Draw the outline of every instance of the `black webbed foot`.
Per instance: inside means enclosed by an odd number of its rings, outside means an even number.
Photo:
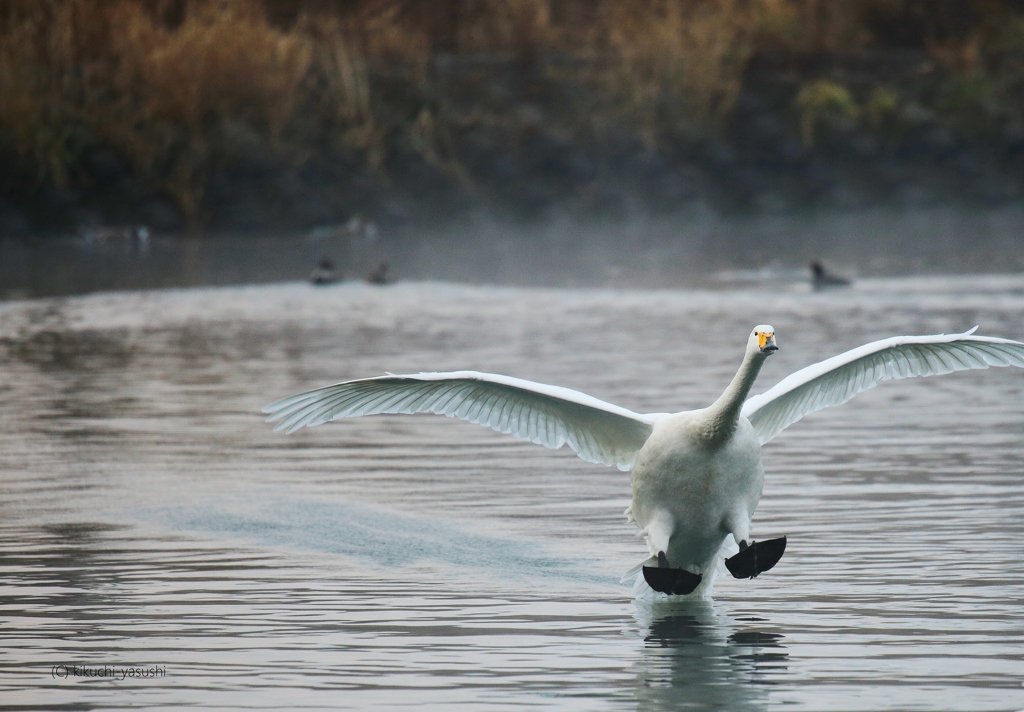
[[[786,547],[786,536],[780,538],[758,542],[754,542],[744,547],[745,542],[740,543],[740,552],[725,560],[726,567],[735,578],[753,578],[775,566],[783,555]]]
[[[658,555],[658,567],[643,566],[643,575],[649,586],[656,591],[663,593],[677,595],[683,595],[691,593],[702,581],[702,575],[693,573],[681,568],[671,568],[665,552],[661,551]]]

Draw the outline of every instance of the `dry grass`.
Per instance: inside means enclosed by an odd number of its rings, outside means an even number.
[[[674,122],[690,120],[691,126],[679,127],[685,130],[699,130],[718,123],[729,111],[738,92],[747,60],[752,49],[752,4],[741,0],[717,0],[713,2],[663,0],[643,4],[623,3],[608,0],[601,3],[598,26],[608,29],[603,41],[610,51],[606,52],[601,76],[607,89],[616,96],[649,143],[654,143],[659,132]]]
[[[84,127],[131,159],[135,171],[173,197],[193,228],[203,224],[203,187],[218,158],[214,138],[223,122],[244,121],[273,148],[279,146],[298,110],[311,104],[314,94],[337,128],[365,133],[372,122],[366,64],[346,46],[343,32],[303,19],[302,26],[287,31],[271,26],[257,1],[190,2],[183,23],[171,29],[139,0],[118,0],[102,5],[90,0],[68,0],[25,7],[7,17],[0,31],[0,125],[43,171],[42,179],[64,184],[74,170],[76,156],[68,137],[75,127]]]
[[[242,117],[276,146],[303,98],[303,89],[312,64],[313,42],[298,33],[284,33],[269,26],[260,6],[250,0],[236,0],[230,3],[197,6],[179,27],[172,30],[163,26],[137,2],[119,2],[111,8],[109,18],[116,61],[110,83],[117,95],[106,121],[93,128],[131,157],[140,171],[171,193],[191,225],[198,226],[204,218],[202,207],[203,188],[214,159],[209,142],[210,125],[234,117]]]
[[[0,121],[21,151],[30,155],[48,178],[60,185],[68,180],[68,135],[76,113],[73,98],[79,94],[88,69],[76,60],[82,38],[76,30],[80,23],[79,9],[73,2],[63,6],[41,4],[35,12],[12,13],[6,20],[0,40]]]
[[[40,168],[40,179],[60,184],[77,177],[77,132],[84,128],[124,154],[136,172],[174,198],[194,228],[204,221],[203,193],[209,175],[225,157],[221,139],[225,126],[243,124],[270,150],[301,156],[301,150],[313,150],[310,125],[380,166],[391,142],[400,134],[430,160],[444,164],[445,107],[422,105],[395,109],[377,88],[381,77],[408,87],[405,103],[418,101],[421,86],[430,81],[431,59],[441,53],[506,55],[527,67],[546,51],[585,59],[585,74],[620,116],[652,143],[665,133],[715,130],[730,110],[740,88],[749,56],[759,48],[806,52],[835,51],[863,44],[869,36],[860,18],[864,11],[895,13],[915,3],[906,0],[650,0],[641,4],[610,0],[362,0],[333,7],[293,0],[294,21],[277,25],[260,0],[7,0],[0,8],[0,133]],[[984,23],[965,37],[927,39],[927,47],[938,64],[960,74],[979,71]],[[818,104],[807,99],[805,139],[811,142]],[[180,9],[175,21],[168,21],[168,7]],[[982,0],[986,6],[1001,6],[999,0]]]
[[[159,117],[185,127],[192,134],[200,134],[205,116],[211,111],[220,116],[249,115],[273,138],[278,139],[296,107],[312,61],[313,47],[309,38],[295,32],[284,33],[269,26],[253,0],[236,0],[220,5],[198,5],[177,29],[166,29],[136,2],[122,2],[111,8],[112,45],[119,61],[117,83],[120,92],[135,98],[146,118]]]

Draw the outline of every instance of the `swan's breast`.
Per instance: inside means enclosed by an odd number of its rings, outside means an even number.
[[[675,415],[656,424],[650,438],[638,454],[632,477],[635,513],[657,507],[672,509],[710,509],[718,511],[737,508],[751,512],[760,497],[763,480],[759,442],[749,421],[742,417],[734,434],[723,443],[710,447],[702,436],[701,410]]]

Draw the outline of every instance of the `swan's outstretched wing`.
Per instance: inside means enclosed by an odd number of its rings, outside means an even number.
[[[274,430],[294,431],[304,426],[315,426],[338,418],[387,413],[438,413],[487,426],[554,449],[567,444],[584,460],[618,466],[623,471],[631,467],[639,450],[651,434],[654,417],[641,415],[572,390],[499,375],[467,371],[446,373],[424,373],[413,375],[392,375],[345,382],[282,399],[264,408],[268,422],[279,421]]]
[[[944,374],[969,369],[983,369],[992,366],[1024,366],[1024,343],[992,337],[974,336],[976,328],[962,334],[925,336],[900,336],[873,342],[797,371],[763,394],[750,398],[744,405],[742,412],[752,423],[763,445],[788,426],[815,411],[847,402],[857,394],[887,380]]]

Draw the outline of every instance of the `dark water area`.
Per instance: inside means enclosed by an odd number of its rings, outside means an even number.
[[[214,235],[190,238],[155,235],[143,241],[118,231],[63,238],[0,238],[0,299],[66,295],[112,290],[263,283],[306,279],[326,258],[338,279],[362,280],[385,264],[394,279],[449,281],[476,284],[637,288],[720,287],[755,281],[803,281],[811,260],[822,260],[832,269],[851,277],[882,277],[909,274],[1003,273],[1024,270],[1021,207],[971,211],[958,208],[781,214],[776,216],[724,217],[708,209],[695,209],[681,218],[584,224],[567,218],[516,226],[483,219],[464,222],[444,230],[405,231],[374,227],[372,234],[351,231],[346,223],[285,235]]]
[[[756,393],[800,367],[886,335],[961,331],[979,323],[984,334],[1024,339],[1024,277],[991,276],[860,279],[851,289],[813,294],[804,283],[708,290],[573,289],[461,286],[409,281],[381,288],[355,283],[319,288],[304,284],[109,293],[0,303],[0,709],[507,709],[515,707],[592,710],[1024,710],[1024,472],[1024,372],[998,369],[882,384],[845,405],[809,416],[765,447],[766,491],[752,523],[756,539],[788,534],[790,546],[778,567],[754,580],[719,579],[707,601],[632,600],[619,576],[646,556],[646,546],[622,515],[630,494],[628,475],[455,420],[432,416],[383,416],[336,423],[286,436],[263,424],[259,408],[280,396],[339,380],[391,372],[472,368],[571,387],[643,413],[703,407],[719,395],[739,363],[746,330],[756,322],[774,324],[781,349],[761,373]]]

